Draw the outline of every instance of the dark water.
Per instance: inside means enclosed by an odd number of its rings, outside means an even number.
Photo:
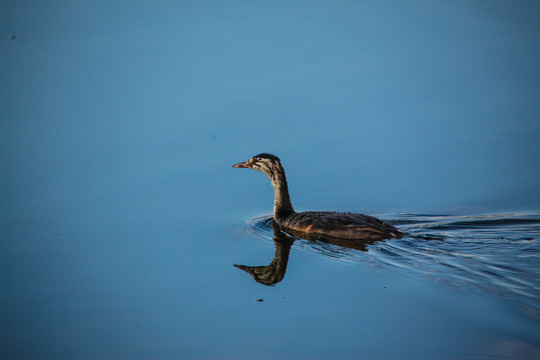
[[[540,166],[540,90],[539,3],[535,1],[437,1],[389,2],[345,1],[242,2],[58,1],[0,1],[0,359],[540,359]],[[283,160],[295,209],[361,212],[389,220],[410,235],[402,239],[365,243],[328,243],[295,238],[273,230],[271,218],[272,193],[268,179],[260,173],[230,167],[260,152],[273,152]]]

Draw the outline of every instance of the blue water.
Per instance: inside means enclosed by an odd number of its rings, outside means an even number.
[[[257,218],[248,224],[247,229],[249,233],[264,240],[301,248],[300,251],[319,256],[327,257],[326,261],[335,261],[340,264],[351,263],[359,263],[390,271],[401,271],[410,275],[471,291],[479,291],[505,297],[513,302],[513,306],[538,319],[540,312],[540,305],[538,298],[540,268],[537,264],[539,259],[539,244],[537,239],[540,234],[540,216],[530,214],[456,215],[435,215],[398,214],[385,217],[407,234],[406,238],[381,241],[343,241],[339,244],[303,239],[272,228],[273,220],[271,216]]]
[[[143,2],[0,2],[0,358],[15,359],[540,359],[540,167],[540,102],[539,6],[536,2],[468,1],[359,2]],[[273,194],[267,177],[260,173],[230,167],[262,151],[278,154],[286,170],[295,209],[363,212],[392,222],[409,236],[350,247],[291,237],[274,231],[270,217]],[[266,286],[235,265],[267,267],[275,259],[275,275]]]

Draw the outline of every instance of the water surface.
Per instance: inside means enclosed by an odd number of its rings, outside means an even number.
[[[458,287],[464,290],[478,291],[494,294],[510,300],[516,306],[534,317],[538,317],[540,308],[538,298],[540,268],[537,264],[539,255],[540,218],[535,214],[519,214],[467,215],[466,216],[401,214],[389,216],[391,222],[407,234],[404,238],[379,241],[345,240],[307,240],[287,233],[273,227],[273,218],[268,216],[253,219],[248,225],[248,231],[264,240],[272,240],[276,247],[275,263],[286,262],[292,244],[306,252],[332,259],[341,265],[348,262],[366,264],[391,271],[401,271],[411,275],[425,277],[430,280]],[[286,267],[280,264],[280,272],[285,273]]]
[[[417,1],[409,2],[332,2],[322,1],[262,2],[94,1],[0,2],[0,359],[540,359],[539,280],[540,144],[540,50],[538,43],[540,7],[537,1]],[[270,218],[273,194],[268,179],[260,173],[230,167],[262,151],[279,155],[286,170],[295,209],[361,212],[390,221],[410,235],[404,238],[350,246],[299,239],[274,232]],[[276,259],[260,283],[236,265],[266,266]]]

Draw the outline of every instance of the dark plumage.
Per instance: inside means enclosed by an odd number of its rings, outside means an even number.
[[[370,216],[353,213],[327,212],[319,212],[311,211],[298,213],[294,211],[290,200],[285,173],[279,158],[271,154],[263,153],[253,157],[246,162],[232,165],[237,168],[249,168],[263,172],[269,176],[272,182],[275,196],[274,205],[274,221],[286,230],[315,235],[327,236],[346,239],[374,239],[399,238],[404,235],[398,229],[387,223]]]

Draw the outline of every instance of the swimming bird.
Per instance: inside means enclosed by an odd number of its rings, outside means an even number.
[[[260,171],[269,176],[274,190],[274,198],[273,217],[275,222],[286,231],[301,237],[304,235],[328,237],[346,239],[377,239],[400,238],[405,235],[392,225],[371,216],[354,213],[344,212],[317,211],[297,212],[293,209],[289,194],[285,172],[280,160],[277,156],[266,153],[261,153],[244,162],[232,166],[236,168],[248,168]]]

